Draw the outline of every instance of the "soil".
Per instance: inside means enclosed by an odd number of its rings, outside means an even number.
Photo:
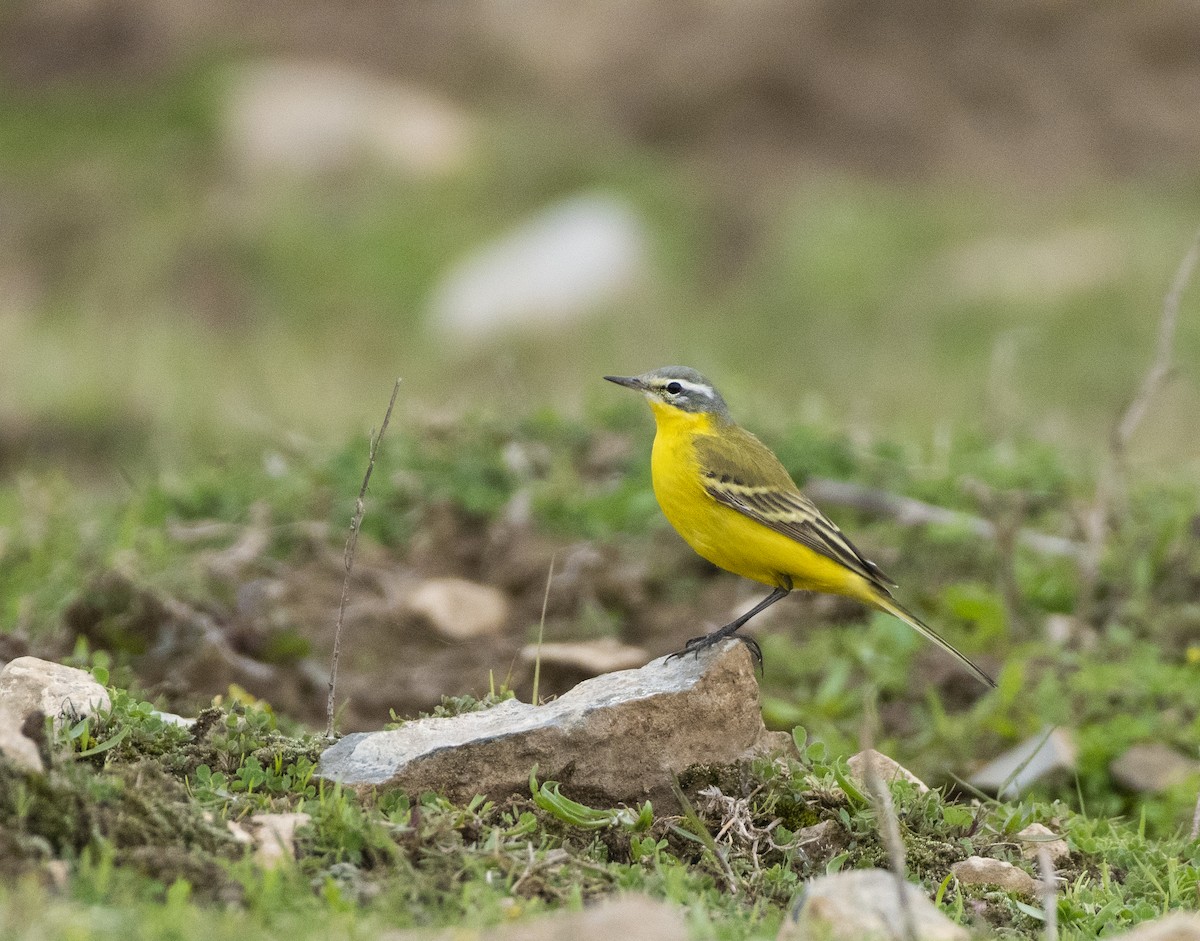
[[[528,0],[497,14],[480,0],[398,4],[372,0],[334,8],[317,0],[262,0],[249,16],[240,0],[167,5],[138,0],[45,4],[24,0],[0,12],[0,74],[21,85],[38,86],[67,80],[146,81],[218,49],[343,61],[428,86],[483,109],[551,114],[599,137],[615,133],[712,168],[735,189],[824,167],[905,179],[945,175],[1002,182],[1021,190],[1085,176],[1124,176],[1191,169],[1200,141],[1194,106],[1200,94],[1200,7],[1185,0],[1149,0],[1140,4],[990,0],[972,4],[927,0],[888,4],[826,0],[758,0],[748,6],[681,0],[602,0],[584,5]]]
[[[673,533],[663,530],[639,540],[600,546],[553,538],[532,528],[483,519],[447,504],[434,504],[404,551],[388,550],[364,536],[360,541],[344,621],[339,678],[339,730],[376,730],[396,716],[411,716],[434,709],[447,696],[483,696],[503,684],[528,701],[532,695],[532,664],[520,651],[536,638],[551,557],[557,560],[546,607],[545,640],[562,641],[608,636],[644,651],[646,659],[680,649],[686,640],[723,623],[759,594],[758,586],[720,572],[696,556]],[[266,541],[232,567],[230,549],[199,552],[194,558],[196,594],[178,598],[116,570],[100,571],[67,608],[58,637],[21,645],[14,652],[61,658],[74,649],[78,636],[132,668],[135,685],[173,710],[190,716],[235,687],[268,701],[277,711],[317,728],[324,727],[329,666],[344,572],[342,551],[324,525],[308,524],[304,537],[284,563],[271,556]],[[499,634],[465,641],[445,638],[406,607],[407,598],[427,578],[455,576],[503,590],[511,611]],[[862,616],[851,601],[796,594],[759,619],[754,630],[768,631]],[[592,673],[581,664],[542,667],[539,697],[558,696]],[[237,546],[256,542],[227,526],[225,541]],[[250,527],[270,525],[262,516]]]

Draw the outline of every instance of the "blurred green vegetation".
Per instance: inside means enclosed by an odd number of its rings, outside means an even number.
[[[1000,438],[1022,432],[1093,458],[1149,359],[1163,294],[1200,212],[1200,179],[1081,184],[1060,192],[998,193],[966,181],[911,185],[815,174],[801,184],[714,181],[661,155],[511,111],[481,114],[474,156],[463,170],[434,179],[404,178],[364,164],[331,178],[263,177],[239,167],[225,148],[221,114],[232,63],[213,58],[151,86],[7,88],[0,97],[0,185],[9,262],[26,291],[2,322],[6,367],[0,381],[0,418],[18,429],[35,422],[26,454],[53,460],[90,447],[126,464],[148,454],[158,461],[299,433],[335,443],[364,426],[396,375],[405,377],[404,409],[531,413],[543,404],[579,416],[582,403],[612,395],[597,376],[675,362],[694,364],[718,380],[739,417],[761,426],[792,427],[798,419],[831,421],[866,434],[918,440],[982,429]],[[490,341],[445,337],[427,322],[428,295],[447,265],[553,200],[596,188],[623,194],[645,214],[653,234],[651,276],[636,297],[575,327]],[[1140,437],[1134,465],[1196,458],[1185,434],[1197,405],[1200,323],[1184,316],[1177,346],[1178,375]]]

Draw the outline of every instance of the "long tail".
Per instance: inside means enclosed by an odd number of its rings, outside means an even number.
[[[970,659],[912,613],[890,597],[874,594],[870,600],[873,605],[903,621],[925,637],[959,660],[975,677],[990,688],[996,688],[996,682]]]

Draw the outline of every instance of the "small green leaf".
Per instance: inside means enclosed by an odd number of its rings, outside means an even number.
[[[869,802],[864,794],[850,778],[838,767],[833,767],[833,772],[835,779],[852,803],[861,806],[866,806]]]
[[[1045,921],[1045,912],[1035,907],[1013,899],[1013,904],[1021,911],[1027,915],[1039,921]]]
[[[114,747],[126,738],[130,732],[130,727],[126,726],[119,732],[108,740],[93,747],[82,751],[78,753],[78,757],[86,757],[102,753],[107,751]]]

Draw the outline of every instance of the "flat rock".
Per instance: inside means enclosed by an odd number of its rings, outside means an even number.
[[[1200,772],[1200,763],[1181,754],[1163,743],[1151,742],[1133,745],[1111,763],[1109,769],[1115,781],[1126,789],[1140,793],[1160,793]]]
[[[33,712],[39,711],[53,719],[56,725],[60,725],[64,719],[84,718],[111,706],[107,691],[86,671],[33,657],[26,656],[11,660],[0,672],[0,706],[19,716],[22,721]]]
[[[536,763],[542,780],[557,780],[572,799],[603,805],[653,800],[656,807],[675,808],[671,778],[696,765],[725,765],[779,745],[781,738],[765,730],[761,716],[758,688],[751,658],[743,644],[731,641],[695,657],[659,658],[639,669],[616,672],[585,681],[557,699],[539,707],[511,699],[489,709],[453,717],[413,720],[394,730],[347,735],[322,754],[317,776],[360,790],[401,788],[411,794],[432,790],[461,803],[480,793],[496,800],[527,791],[530,770]]]
[[[1141,924],[1128,933],[1109,936],[1108,941],[1200,941],[1200,915],[1190,913],[1176,912],[1159,919]]]
[[[426,620],[433,629],[443,636],[455,640],[465,640],[498,634],[504,629],[509,617],[509,603],[503,592],[491,586],[476,583],[460,578],[447,577],[430,579],[417,586],[409,597],[406,606],[410,612]]]
[[[957,880],[964,885],[993,885],[1008,891],[1030,896],[1037,896],[1039,889],[1039,884],[1030,874],[1008,862],[986,857],[972,856],[953,865],[951,871]]]
[[[1037,860],[1040,849],[1045,848],[1052,862],[1057,863],[1069,857],[1070,853],[1069,847],[1065,840],[1057,835],[1047,827],[1039,823],[1032,823],[1017,833],[1014,838],[1021,843],[1020,850],[1023,858],[1030,860]]]
[[[906,938],[905,920],[895,875],[879,868],[840,872],[820,877],[807,883],[777,936],[777,941],[898,941]],[[916,937],[920,941],[964,941],[969,937],[967,930],[956,924],[938,909],[918,886],[905,882],[904,890]]]
[[[929,789],[925,783],[889,756],[872,749],[865,749],[847,760],[850,777],[863,788],[868,788],[868,766],[871,766],[884,783],[889,784],[898,779],[912,783],[919,793],[927,793]]]
[[[994,759],[970,778],[970,783],[981,790],[997,794],[1002,798],[1015,797],[1039,780],[1059,770],[1073,771],[1076,767],[1077,749],[1073,736],[1068,729],[1056,728],[1048,733],[1044,731],[1028,739]]]
[[[615,939],[653,939],[657,941],[687,941],[689,934],[683,909],[665,902],[642,895],[630,893],[606,899],[577,911],[560,911],[490,928],[471,928],[463,926],[438,931],[402,930],[387,932],[380,936],[380,941],[518,941],[611,941]]]
[[[432,321],[437,328],[462,337],[483,337],[514,328],[535,329],[569,325],[628,296],[642,280],[648,266],[649,239],[645,223],[633,205],[616,196],[603,193],[582,193],[549,207],[456,263],[433,290],[431,302]]]

